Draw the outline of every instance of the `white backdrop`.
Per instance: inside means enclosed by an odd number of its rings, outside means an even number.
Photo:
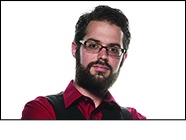
[[[128,56],[121,70],[118,80],[110,90],[112,94],[118,103],[123,106],[135,107],[140,113],[150,119],[185,119],[185,2],[97,2],[58,2],[60,1],[48,2],[25,1],[21,2],[5,1],[1,3],[1,119],[20,119],[25,104],[29,101],[34,99],[38,96],[43,96],[57,93],[64,90],[70,81],[75,75],[75,60],[72,56],[71,51],[71,45],[74,35],[75,25],[80,15],[85,12],[92,10],[96,6],[102,4],[121,9],[128,18],[130,25],[130,29],[132,37]]]

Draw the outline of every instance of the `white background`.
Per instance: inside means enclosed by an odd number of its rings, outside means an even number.
[[[106,2],[61,2],[57,1],[51,2],[39,2],[31,1],[15,2],[11,1],[7,2],[3,1],[1,4],[1,119],[20,119],[25,104],[29,101],[34,99],[38,96],[43,96],[60,92],[65,90],[71,79],[74,79],[75,73],[75,60],[72,56],[71,51],[71,44],[74,37],[75,25],[80,15],[91,10],[96,6],[102,4],[121,9],[129,20],[131,33],[132,37],[127,58],[121,70],[118,80],[110,90],[112,94],[118,103],[123,106],[136,108],[138,112],[150,119],[185,119],[185,2]]]

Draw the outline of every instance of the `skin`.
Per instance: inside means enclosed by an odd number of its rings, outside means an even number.
[[[119,27],[113,24],[111,24],[105,21],[91,21],[88,25],[87,27],[86,34],[83,39],[83,40],[94,39],[100,42],[98,43],[104,46],[108,46],[111,44],[117,44],[121,46],[121,48],[123,48],[123,44],[122,41],[123,37],[123,33]],[[114,73],[118,72],[118,71],[120,67],[123,55],[122,55],[119,57],[108,56],[105,48],[104,48],[98,53],[93,53],[88,51],[83,47],[81,47],[80,50],[80,63],[86,68],[89,63],[92,62],[96,62],[97,60],[104,61],[102,62],[107,61],[108,63],[112,68]],[[96,107],[100,104],[105,94],[106,93],[94,93],[94,91],[88,91],[79,86],[76,82],[77,81],[74,81],[74,85],[82,94],[91,98],[94,102]],[[95,65],[91,67],[90,72],[93,75],[100,78],[108,77],[111,71],[107,68],[109,67],[104,67],[100,65]],[[72,53],[75,58],[76,47],[77,47],[74,41],[72,44]],[[102,75],[98,75],[98,72],[101,71],[105,73]]]

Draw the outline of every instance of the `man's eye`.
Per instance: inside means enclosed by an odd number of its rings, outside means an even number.
[[[111,50],[110,51],[114,53],[118,53],[119,51],[119,49],[114,47],[109,49]]]
[[[95,44],[90,44],[89,43],[88,48],[93,49],[95,49],[99,47]]]

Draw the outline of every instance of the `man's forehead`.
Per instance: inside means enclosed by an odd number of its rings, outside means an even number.
[[[123,41],[122,42],[123,38],[123,32],[122,32],[120,27],[117,26],[104,21],[91,21],[88,25],[87,27],[85,37],[84,35],[84,40],[92,39],[97,42],[102,43],[107,43],[104,45],[113,44],[120,44],[120,46],[122,45]]]

